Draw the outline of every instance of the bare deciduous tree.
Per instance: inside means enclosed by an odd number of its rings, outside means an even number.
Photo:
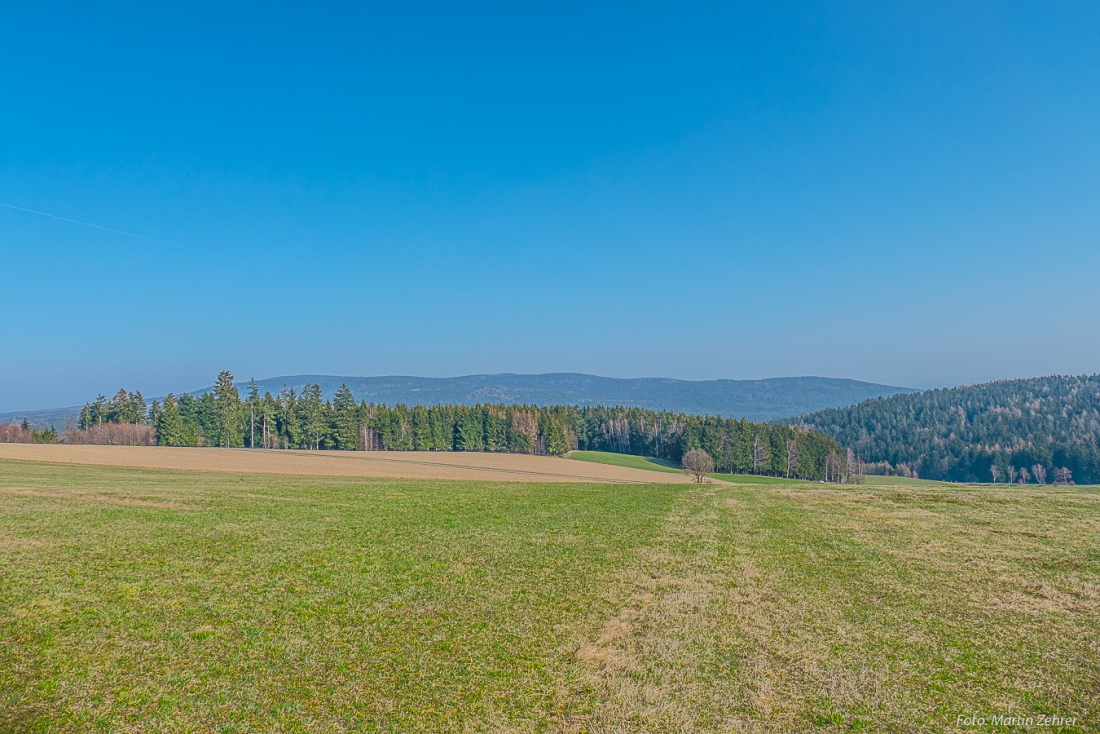
[[[998,483],[1001,475],[1000,467],[994,464],[990,467],[993,483]]]
[[[531,453],[535,451],[539,432],[538,421],[537,417],[527,412],[520,412],[518,411],[512,414],[512,429],[513,433],[526,437],[526,445],[522,447],[523,451],[527,453]]]
[[[607,441],[614,447],[614,450],[623,453],[628,453],[631,443],[631,430],[629,422],[626,417],[611,418],[601,426],[601,431],[604,438]]]
[[[1015,483],[1017,479],[1018,474],[1018,470],[1013,466],[1008,466],[1008,483]]]
[[[68,426],[62,437],[63,443],[78,444],[143,446],[151,446],[156,444],[156,435],[154,427],[149,425],[124,423],[105,423],[92,425],[87,429],[75,429]]]
[[[759,473],[762,467],[766,466],[769,461],[769,454],[767,446],[759,436],[754,436],[752,455],[753,459],[753,469],[754,473]]]
[[[798,448],[797,441],[789,438],[786,442],[786,461],[787,477],[790,478],[793,472],[796,476],[798,471]]]
[[[32,443],[32,430],[28,427],[19,424],[13,419],[11,423],[5,426],[0,423],[0,442],[7,443]]]
[[[1041,464],[1035,464],[1032,468],[1032,474],[1038,484],[1045,484],[1046,482],[1047,472],[1045,467]]]
[[[1019,484],[1027,484],[1030,480],[1031,476],[1029,470],[1026,468],[1020,468],[1019,473]]]
[[[714,471],[715,467],[712,457],[704,450],[700,448],[695,448],[685,453],[682,458],[682,466],[685,472],[691,474],[695,482],[702,483],[705,479],[705,475]]]
[[[849,448],[847,451],[847,469],[845,477],[846,483],[861,484],[865,481],[866,475],[866,464],[856,456],[853,450]]]
[[[1069,484],[1072,480],[1072,471],[1065,467],[1060,467],[1055,470],[1055,483],[1060,484]]]
[[[825,481],[830,482],[840,482],[840,468],[841,460],[836,451],[831,449],[826,457],[825,464]]]

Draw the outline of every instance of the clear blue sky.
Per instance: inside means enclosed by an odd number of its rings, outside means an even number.
[[[0,206],[0,411],[75,404],[125,385],[155,395],[208,385],[220,368],[245,378],[297,373],[454,375],[481,372],[580,371],[615,376],[742,378],[813,374],[922,387],[1037,374],[1100,372],[1100,6],[1094,3],[991,3],[565,5],[272,4],[4,4],[0,20],[0,202],[160,240],[142,240]]]

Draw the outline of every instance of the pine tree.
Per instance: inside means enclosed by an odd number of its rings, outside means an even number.
[[[453,412],[449,406],[439,405],[428,409],[430,427],[432,439],[432,449],[440,451],[454,451],[454,441],[455,433],[453,417]]]
[[[357,407],[350,388],[343,383],[340,388],[336,391],[332,405],[333,411],[333,427],[332,433],[335,449],[355,449],[358,441]]]
[[[92,403],[86,404],[82,409],[78,423],[79,429],[87,429],[94,425],[98,425],[105,422],[108,401],[101,392]]]
[[[567,453],[573,448],[571,439],[565,426],[561,420],[556,417],[550,419],[547,437],[546,452],[551,455],[557,456],[561,456]]]
[[[494,406],[487,406],[483,409],[484,413],[486,450],[495,452],[508,450],[507,414],[504,410]]]
[[[163,406],[157,410],[154,420],[154,425],[157,435],[157,444],[163,446],[179,446],[186,445],[184,438],[184,423],[174,396],[171,392],[165,399]]]
[[[481,451],[484,447],[484,430],[480,409],[465,406],[458,409],[461,411],[456,428],[456,434],[455,449],[459,451]]]
[[[301,423],[297,404],[298,400],[293,388],[284,388],[279,397],[277,404],[276,420],[279,434],[283,442],[283,448],[299,448],[301,444]]]
[[[269,391],[265,391],[261,404],[261,417],[262,425],[261,429],[262,437],[262,444],[265,449],[272,448],[275,444],[274,420],[276,413],[276,401]]]
[[[316,450],[320,448],[320,444],[324,437],[322,417],[324,407],[323,402],[323,394],[319,385],[307,383],[304,387],[297,403],[299,418],[301,424],[303,439],[307,448]]]
[[[213,390],[215,408],[218,421],[216,443],[225,447],[241,446],[240,423],[240,394],[233,382],[233,375],[228,371],[222,371],[219,375]]]
[[[249,405],[249,433],[250,437],[249,444],[249,448],[255,448],[256,424],[256,415],[257,405],[260,399],[258,388],[255,382],[254,378],[250,378],[248,403]]]
[[[147,406],[141,391],[135,391],[129,394],[129,416],[131,420],[123,421],[131,423],[140,424],[144,424],[147,416]]]
[[[428,451],[434,449],[434,437],[427,407],[418,405],[413,407],[411,411],[411,421],[412,425],[414,449],[420,451]]]

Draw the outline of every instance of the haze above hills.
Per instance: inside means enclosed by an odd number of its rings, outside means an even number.
[[[347,384],[357,400],[390,404],[458,404],[495,403],[593,405],[620,405],[766,421],[798,416],[823,409],[845,407],[870,398],[916,392],[912,389],[844,379],[816,377],[795,377],[754,380],[724,380],[694,381],[665,378],[612,378],[573,373],[554,373],[533,375],[513,374],[475,375],[445,378],[401,376],[380,376],[374,377],[315,375],[280,376],[256,381],[260,392],[271,391],[274,395],[286,387],[299,391],[307,383],[317,383],[329,399],[341,384]],[[35,427],[63,426],[66,420],[74,420],[79,407],[0,414],[0,423],[25,418]],[[237,382],[244,393],[248,381]],[[197,395],[210,388],[190,391]]]

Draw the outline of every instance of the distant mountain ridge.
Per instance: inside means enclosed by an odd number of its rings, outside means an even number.
[[[665,378],[613,378],[574,373],[473,375],[444,378],[397,376],[364,377],[358,376],[299,375],[257,379],[258,389],[276,394],[286,386],[299,391],[307,382],[319,384],[328,399],[345,382],[358,400],[390,404],[440,404],[513,403],[543,405],[618,405],[764,421],[771,421],[830,408],[849,406],[870,398],[915,392],[911,389],[844,379],[816,377],[794,377],[753,380],[727,380],[694,381]],[[74,420],[80,409],[74,408],[0,414],[0,422],[25,419],[38,428],[53,424],[61,428],[66,420]],[[247,389],[247,380],[237,381],[242,392]],[[196,395],[211,388],[189,391]]]
[[[72,406],[67,407],[24,411],[9,412],[0,414],[0,424],[8,424],[14,421],[27,420],[31,427],[37,429],[44,429],[54,425],[60,432],[68,421],[75,425],[79,416],[82,406]]]
[[[371,377],[304,375],[271,378],[256,381],[261,392],[269,390],[274,394],[287,386],[299,390],[308,382],[320,385],[327,398],[342,384],[347,384],[357,400],[390,404],[445,404],[510,403],[545,405],[618,405],[764,421],[776,420],[830,407],[841,407],[872,398],[916,391],[910,389],[843,379],[815,377],[772,378],[759,380],[727,380],[693,381],[664,378],[611,378],[575,373],[553,373],[532,375],[504,373],[443,378],[396,376]]]

